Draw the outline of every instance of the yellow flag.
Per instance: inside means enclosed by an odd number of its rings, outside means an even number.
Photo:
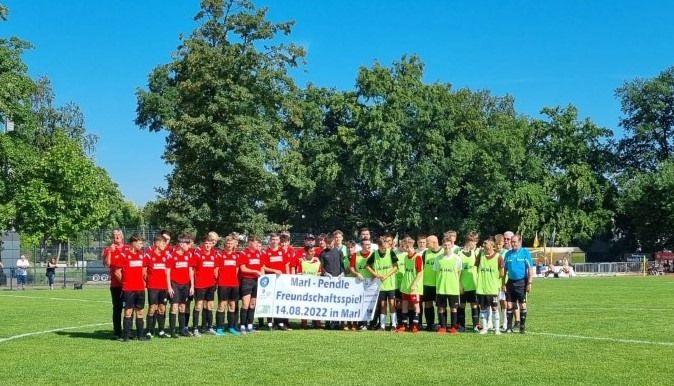
[[[533,243],[533,248],[538,248],[539,244],[538,235],[536,230],[535,237]]]

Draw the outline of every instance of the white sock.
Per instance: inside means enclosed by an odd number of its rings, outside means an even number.
[[[481,310],[480,313],[482,326],[486,329],[487,327],[487,321],[489,317],[489,313],[488,310]]]
[[[503,322],[503,328],[506,329],[507,327],[507,311],[506,309],[502,309],[501,312],[501,318]]]
[[[397,315],[396,313],[392,313],[391,316],[391,325],[395,327],[396,325],[397,327]]]
[[[387,314],[384,313],[380,314],[380,325],[383,327],[385,327],[386,323],[386,315]]]
[[[253,329],[253,325],[252,324],[248,324],[247,327],[249,330]]]
[[[495,329],[498,330],[500,322],[500,316],[498,311],[494,311],[492,314],[493,318],[493,324]]]

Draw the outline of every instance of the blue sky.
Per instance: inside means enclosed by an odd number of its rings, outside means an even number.
[[[513,95],[518,113],[536,117],[542,107],[574,104],[582,115],[622,136],[619,126],[620,106],[613,92],[626,80],[653,77],[674,64],[674,2],[666,1],[476,1],[292,1],[255,1],[257,6],[268,6],[271,21],[296,20],[296,25],[289,40],[306,47],[308,63],[303,72],[295,72],[298,84],[302,86],[307,82],[339,89],[353,89],[358,68],[370,65],[376,60],[387,66],[405,54],[418,54],[426,65],[426,81],[450,83],[456,88],[487,89],[497,95]],[[164,177],[171,170],[161,159],[165,138],[162,133],[150,133],[135,126],[136,88],[145,86],[148,75],[153,67],[170,61],[180,33],[187,35],[196,27],[192,17],[198,12],[199,0],[148,0],[129,2],[106,0],[0,0],[10,11],[9,21],[0,23],[0,37],[17,36],[31,42],[36,47],[23,55],[32,76],[46,75],[51,79],[59,105],[73,101],[83,109],[88,130],[99,136],[95,158],[119,185],[126,198],[140,205],[156,198],[155,188],[166,186]]]

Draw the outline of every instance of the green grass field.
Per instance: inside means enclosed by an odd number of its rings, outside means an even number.
[[[313,331],[259,332],[253,335],[170,339],[123,343],[111,340],[109,292],[106,288],[10,291],[0,290],[0,385],[68,384],[97,385],[126,383],[130,384],[305,385],[390,385],[575,384],[670,384],[674,353],[674,276],[558,279],[536,279],[530,298],[527,334],[480,335],[471,333],[439,336],[433,333],[401,334],[374,332]]]

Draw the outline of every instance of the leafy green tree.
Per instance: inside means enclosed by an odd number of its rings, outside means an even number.
[[[621,193],[618,199],[618,217],[616,221],[619,227],[620,236],[626,239],[626,244],[632,250],[639,248],[645,252],[659,251],[665,249],[674,249],[674,236],[671,231],[674,227],[674,162],[670,160],[660,163],[655,171],[642,172],[631,178],[624,178],[620,185]]]
[[[202,24],[187,38],[183,40],[175,53],[173,62],[156,67],[149,76],[147,90],[138,90],[137,124],[152,131],[166,130],[168,134],[164,160],[175,167],[168,177],[168,187],[162,194],[169,212],[183,223],[175,226],[192,227],[203,232],[211,229],[261,232],[279,227],[268,220],[269,203],[278,199],[281,187],[277,172],[284,145],[288,141],[283,118],[291,113],[296,88],[287,71],[303,62],[304,50],[294,45],[272,44],[279,34],[289,35],[293,22],[273,23],[266,20],[267,9],[257,9],[248,1],[204,0],[195,19]]]
[[[623,167],[638,171],[655,171],[660,162],[672,159],[672,154],[674,143],[674,83],[674,66],[662,72],[656,77],[652,79],[643,79],[639,78],[626,82],[616,90],[616,95],[621,103],[621,109],[624,115],[621,121],[621,125],[625,130],[625,136],[619,143],[618,150],[621,157]]]
[[[17,192],[14,199],[16,208],[16,227],[28,243],[55,241],[65,241],[70,237],[74,237],[81,231],[95,228],[103,224],[110,215],[114,204],[110,202],[111,195],[118,191],[105,171],[95,165],[92,160],[85,155],[79,144],[68,139],[63,134],[56,134],[53,145],[24,173],[17,177]]]

